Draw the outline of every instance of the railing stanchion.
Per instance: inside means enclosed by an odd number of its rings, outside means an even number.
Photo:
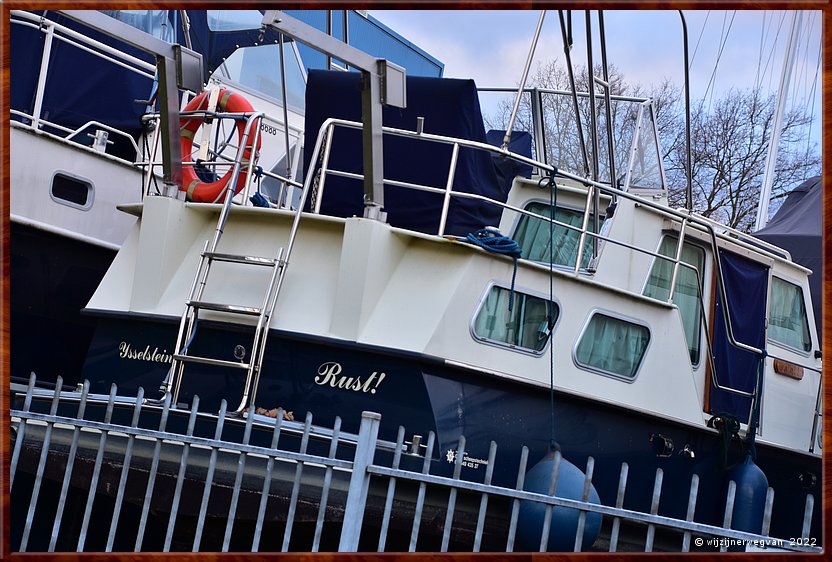
[[[345,514],[352,514],[349,516],[345,516],[339,546],[339,552],[357,552],[369,486],[370,476],[366,468],[373,463],[381,416],[377,413],[365,411],[362,414],[352,473],[350,481],[345,509]]]

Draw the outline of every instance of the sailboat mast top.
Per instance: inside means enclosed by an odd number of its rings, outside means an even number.
[[[769,143],[756,220],[754,230],[761,230],[768,221],[768,211],[781,132],[785,105],[788,95],[792,71],[796,55],[798,38],[802,17],[802,11],[798,10],[793,13],[791,29],[787,43],[777,96],[777,99],[771,137]]]

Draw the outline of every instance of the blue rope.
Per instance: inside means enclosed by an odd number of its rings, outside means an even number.
[[[511,256],[513,258],[514,266],[509,297],[508,310],[512,312],[513,304],[514,291],[517,269],[517,261],[521,254],[521,249],[518,243],[510,237],[502,235],[500,232],[492,229],[484,228],[468,234],[466,238],[468,242],[479,246],[491,252],[499,254]]]
[[[548,190],[550,195],[550,213],[548,250],[549,248],[549,301],[547,305],[547,310],[550,333],[550,340],[554,337],[552,331],[554,327],[553,307],[554,263],[554,223],[556,219],[557,201],[557,185],[555,180],[556,168],[550,176],[541,178],[538,182],[538,188]],[[555,369],[554,342],[550,341],[549,347],[550,386],[549,390],[550,410],[550,448],[554,449],[558,445],[555,437],[556,433],[554,394],[554,373]]]
[[[252,204],[257,207],[268,208],[270,207],[268,200],[262,195],[260,191],[261,187],[261,181],[263,173],[263,170],[261,166],[256,166],[254,170],[254,176],[257,183],[257,192],[249,198]]]

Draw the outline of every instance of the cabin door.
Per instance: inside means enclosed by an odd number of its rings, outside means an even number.
[[[765,328],[769,273],[769,267],[746,258],[720,249],[720,258],[726,295],[725,300],[717,289],[713,316],[713,347],[715,376],[720,386],[750,392],[754,390],[759,364],[759,356],[731,345],[726,328],[724,315],[728,313],[736,342],[761,349],[765,348]],[[728,414],[734,416],[743,424],[749,421],[751,398],[717,388],[714,383],[714,372],[709,380],[709,399],[708,412],[712,414]]]

